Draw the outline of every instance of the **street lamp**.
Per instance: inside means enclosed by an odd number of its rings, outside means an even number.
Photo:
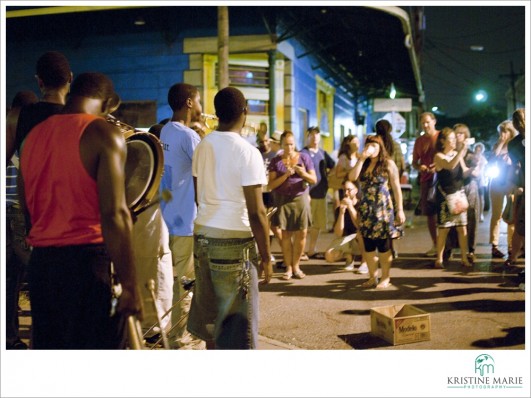
[[[475,101],[481,103],[486,102],[488,98],[488,94],[483,90],[479,90],[475,93],[474,97]]]
[[[389,98],[394,99],[396,96],[396,89],[394,83],[391,83],[390,90]]]

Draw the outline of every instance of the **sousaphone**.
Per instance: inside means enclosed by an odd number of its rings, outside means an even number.
[[[150,205],[160,200],[158,193],[163,171],[163,165],[164,161],[162,147],[159,139],[154,135],[150,133],[138,131],[131,126],[120,121],[111,115],[107,115],[107,121],[120,129],[125,139],[127,148],[127,155],[125,169],[126,200],[129,208],[133,214],[138,215]]]

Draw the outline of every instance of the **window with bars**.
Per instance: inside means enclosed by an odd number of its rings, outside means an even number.
[[[269,68],[265,67],[245,65],[229,65],[229,81],[231,86],[240,87],[246,87],[269,88]]]
[[[229,86],[236,87],[242,89],[260,89],[269,90],[269,67],[265,66],[246,65],[234,64],[229,64]],[[269,114],[269,101],[264,99],[248,98],[248,113],[254,115],[263,115],[265,116]],[[219,85],[219,71],[216,66],[216,85]]]

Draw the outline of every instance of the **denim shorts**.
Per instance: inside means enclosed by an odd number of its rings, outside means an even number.
[[[236,238],[222,239],[206,237],[202,235],[194,235],[194,264],[196,277],[192,302],[187,327],[189,332],[205,341],[214,341],[216,349],[256,349],[258,336],[258,306],[259,302],[257,269],[258,259],[257,249],[254,238]]]

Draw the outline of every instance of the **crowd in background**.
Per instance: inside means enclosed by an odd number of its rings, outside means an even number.
[[[421,134],[415,141],[412,164],[406,164],[400,145],[392,137],[392,124],[382,118],[375,123],[373,135],[343,137],[336,160],[322,148],[319,127],[307,128],[304,148],[297,148],[295,134],[290,130],[258,133],[255,147],[241,136],[247,117],[247,102],[240,91],[230,87],[219,91],[214,100],[219,124],[214,131],[206,134],[199,89],[186,83],[175,83],[167,93],[172,116],[150,128],[164,148],[164,170],[159,193],[170,192],[172,200],[162,200],[139,214],[124,213],[124,181],[125,141],[120,132],[104,120],[120,103],[111,81],[105,75],[86,73],[74,78],[66,59],[61,53],[48,52],[38,60],[36,70],[41,99],[27,91],[17,94],[7,115],[7,320],[7,349],[27,349],[18,335],[18,297],[25,273],[28,269],[33,321],[32,348],[75,348],[83,327],[92,332],[81,348],[124,348],[124,316],[105,323],[105,333],[93,329],[110,310],[126,315],[137,314],[148,339],[165,341],[170,348],[193,349],[216,348],[256,348],[258,280],[268,284],[272,276],[272,263],[282,270],[281,281],[307,277],[300,264],[309,259],[342,264],[344,270],[369,276],[359,287],[385,289],[391,286],[391,265],[398,254],[392,242],[402,236],[405,217],[401,184],[403,173],[411,167],[419,172],[420,214],[426,217],[432,247],[425,255],[435,257],[434,268],[444,268],[454,249],[459,247],[462,267],[474,267],[478,223],[484,221],[485,199],[488,195],[491,206],[489,242],[493,259],[506,257],[499,247],[500,223],[507,222],[508,252],[504,267],[513,267],[523,248],[525,233],[524,211],[525,179],[525,121],[523,109],[516,110],[511,120],[502,121],[497,128],[499,137],[489,154],[482,142],[472,142],[469,127],[462,123],[436,130],[436,117],[428,111],[420,115]],[[112,263],[124,289],[119,305],[111,300],[114,281],[110,277],[100,281],[103,267]],[[66,316],[75,313],[68,302],[86,303],[90,300],[99,311],[97,315],[87,306],[72,329],[65,328]],[[91,267],[90,285],[79,276],[70,279],[53,268],[58,261],[63,269]],[[61,137],[69,128],[78,135],[66,142],[76,155],[59,160]],[[318,251],[320,234],[329,232],[328,205],[333,205],[332,242],[324,251]],[[81,297],[79,291],[70,288],[67,295],[47,295],[47,291],[63,288],[74,281],[78,289],[99,289],[97,294]],[[72,191],[61,190],[61,198],[54,197],[55,187],[48,181],[71,182],[78,178],[86,185],[71,183]],[[272,239],[277,239],[282,252],[282,262],[271,254]],[[186,291],[182,281],[196,280],[194,295]],[[144,287],[153,280],[153,297]],[[109,337],[103,343],[93,338],[100,335]],[[84,194],[87,204],[77,203]],[[41,145],[45,136],[51,145]]]

